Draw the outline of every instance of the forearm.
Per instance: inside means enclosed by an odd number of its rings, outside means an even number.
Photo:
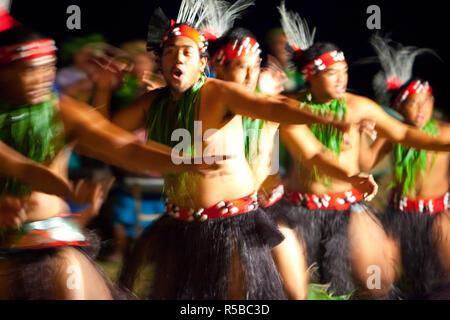
[[[353,173],[349,172],[342,167],[338,165],[336,160],[332,159],[331,157],[321,153],[318,153],[309,159],[306,159],[306,165],[312,168],[316,167],[321,173],[334,178],[344,181],[350,182],[349,178]]]
[[[377,138],[375,142],[370,146],[366,135],[362,133],[360,141],[359,159],[360,167],[362,171],[367,171],[373,168],[383,157],[387,153],[388,149],[386,144],[389,142],[384,138]]]
[[[153,146],[136,143],[132,143],[122,148],[116,153],[118,161],[125,165],[123,168],[137,172],[141,172],[154,171],[162,174],[175,173],[181,173],[190,169],[190,165],[194,161],[189,158],[185,159],[187,163],[186,164],[182,163],[181,158],[177,155],[172,155],[171,149],[167,146],[163,149],[158,149]]]
[[[94,93],[93,103],[93,107],[101,114],[106,118],[109,119],[111,118],[110,110],[111,95],[112,93],[110,88],[106,86],[105,87],[97,86]]]
[[[405,135],[404,139],[400,143],[413,148],[434,151],[450,151],[450,141],[446,137],[442,136],[435,138],[423,132],[413,128],[408,128]]]

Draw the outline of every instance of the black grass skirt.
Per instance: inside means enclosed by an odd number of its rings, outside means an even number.
[[[439,260],[435,243],[439,235],[434,233],[433,228],[434,221],[441,213],[430,214],[418,212],[403,212],[389,205],[382,216],[381,220],[389,236],[399,241],[400,245],[402,266],[401,267],[402,275],[399,281],[398,286],[406,298],[426,296],[445,279],[445,272]]]
[[[350,210],[345,211],[316,209],[312,210],[304,206],[296,206],[283,199],[273,205],[265,209],[269,216],[279,224],[284,224],[295,230],[298,236],[300,241],[304,241],[306,248],[308,257],[307,261],[309,266],[315,265],[319,269],[311,275],[311,282],[317,283],[330,284],[330,291],[337,295],[349,294],[357,288],[351,271],[350,254],[348,235],[348,230],[350,214]]]
[[[10,276],[14,278],[13,285],[10,289],[10,298],[20,300],[53,300],[53,288],[55,284],[55,265],[58,261],[58,254],[63,247],[52,247],[50,248],[27,250],[20,250],[0,249],[0,261],[13,261],[14,270],[0,270],[2,272],[9,272]],[[100,249],[100,240],[94,231],[88,231],[84,233],[90,246],[71,246],[81,252],[92,264],[103,279],[107,286],[113,298],[118,300],[135,299],[137,297],[128,290],[120,288],[113,283],[98,264],[94,261]]]
[[[251,212],[222,218],[210,219],[204,222],[184,222],[165,215],[147,228],[125,262],[120,279],[121,284],[136,291],[136,283],[148,283],[140,296],[152,299],[185,299],[189,300],[212,299],[286,299],[281,278],[271,255],[271,249],[282,241],[283,237],[273,222],[261,208]]]

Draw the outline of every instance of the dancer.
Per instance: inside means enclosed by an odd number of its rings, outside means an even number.
[[[281,241],[282,237],[275,225],[258,206],[253,175],[244,155],[242,115],[282,122],[294,123],[331,122],[298,107],[299,102],[281,97],[270,97],[255,94],[239,84],[213,79],[206,79],[203,72],[207,62],[207,44],[199,29],[208,9],[216,6],[216,1],[182,1],[179,16],[172,26],[159,8],[151,19],[149,27],[149,48],[155,50],[160,57],[161,68],[168,87],[149,92],[134,104],[113,116],[113,120],[123,128],[131,131],[145,125],[148,130],[148,137],[169,145],[177,143],[170,139],[173,130],[180,127],[190,132],[190,137],[204,137],[200,143],[191,141],[185,148],[194,152],[203,151],[213,156],[221,149],[236,158],[225,161],[228,175],[216,178],[204,178],[193,174],[165,175],[165,185],[168,198],[166,214],[145,231],[123,271],[121,279],[126,286],[133,288],[137,278],[149,263],[154,263],[155,271],[151,288],[147,288],[146,297],[160,299],[285,299],[281,280],[271,256],[270,249]],[[247,5],[249,1],[236,1],[234,10]],[[194,120],[198,120],[197,124],[202,126],[195,129]],[[257,51],[255,45],[248,50]]]
[[[4,144],[20,153],[25,157],[39,163],[65,178],[70,148],[76,145],[88,155],[132,171],[143,172],[150,170],[164,173],[194,170],[206,174],[214,170],[214,174],[220,174],[220,165],[194,164],[176,164],[172,161],[186,161],[192,158],[172,156],[170,148],[156,143],[145,145],[137,143],[135,136],[113,125],[88,106],[62,95],[58,98],[52,91],[55,67],[54,42],[18,23],[4,10],[0,10],[0,71],[1,151]],[[16,228],[2,228],[0,235],[0,299],[106,299],[130,297],[129,293],[114,287],[92,260],[96,249],[95,238],[83,232],[73,216],[68,215],[68,207],[61,198],[33,190],[17,180],[1,180],[1,194],[8,197],[0,199],[0,216],[9,215]],[[76,186],[73,198],[76,202],[82,195],[83,188]],[[54,187],[39,187],[55,194]],[[16,177],[23,178],[23,172],[19,172]],[[21,180],[25,183],[30,183],[29,178]],[[63,195],[67,188],[61,187]],[[9,221],[5,226],[12,226]]]
[[[396,278],[400,287],[407,296],[427,295],[432,288],[450,275],[450,243],[448,203],[449,173],[449,152],[434,152],[406,147],[401,144],[392,143],[383,138],[379,138],[370,147],[366,138],[361,138],[360,162],[362,170],[369,170],[387,154],[391,153],[394,166],[391,198],[385,213],[381,216],[393,244]],[[382,70],[374,77],[374,87],[378,99],[385,105],[391,107],[402,115],[406,123],[433,137],[450,137],[450,124],[435,119],[432,114],[434,105],[434,99],[431,86],[427,81],[412,76],[413,62],[417,55],[432,50],[413,47],[405,47],[388,39],[376,35],[371,38],[371,43],[377,54]]]
[[[385,248],[388,242],[385,232],[370,208],[363,204],[361,195],[348,182],[325,175],[317,168],[312,170],[304,165],[303,159],[296,159],[292,175],[287,184],[288,192],[286,198],[292,205],[289,217],[296,222],[301,230],[300,235],[306,244],[309,264],[318,263],[319,269],[317,282],[331,283],[331,289],[336,295],[352,293],[357,286],[353,280],[353,275],[359,280],[361,296],[381,297],[386,295],[391,289],[391,282],[393,275],[390,271],[390,261],[386,260]],[[399,142],[409,146],[425,148],[429,150],[449,150],[448,137],[434,138],[391,118],[374,102],[367,98],[346,92],[348,77],[348,67],[343,54],[336,45],[329,43],[313,42],[314,32],[311,34],[306,23],[298,14],[287,11],[283,2],[279,9],[281,16],[281,22],[290,44],[295,51],[297,69],[303,73],[307,84],[307,89],[289,97],[315,107],[318,113],[333,112],[342,119],[352,124],[349,130],[343,133],[331,126],[319,124],[310,126],[310,129],[323,145],[332,151],[340,164],[351,174],[360,172],[358,160],[360,148],[359,122],[364,119],[375,120],[378,134],[394,142]],[[292,126],[281,128],[281,135],[288,148],[292,149],[293,141],[287,134],[295,135],[296,128]],[[373,273],[373,265],[381,276],[381,286],[367,286],[367,281]]]
[[[246,156],[255,177],[255,184],[258,190],[259,205],[271,216],[285,216],[282,212],[286,206],[278,202],[282,199],[284,191],[280,176],[272,160],[278,146],[276,139],[278,139],[277,132],[279,124],[274,122],[243,117]],[[216,73],[217,78],[238,83],[253,91],[257,90],[258,77],[260,73],[260,56],[259,51],[253,52],[245,49],[248,44],[257,43],[250,31],[238,27],[227,32],[218,39],[210,42],[209,51],[211,58],[210,64]],[[273,254],[282,277],[284,286],[290,299],[307,299],[308,286],[306,264],[303,244],[299,243],[295,233],[286,225],[286,221],[278,221],[279,229],[286,239],[273,249]],[[329,175],[345,180],[348,173],[339,168],[333,157],[328,157],[321,153],[323,149],[320,143],[307,127],[303,126],[303,133],[292,137],[296,141],[295,154],[300,154],[306,162],[319,165]],[[375,184],[366,183],[367,179],[361,176],[356,176],[347,178],[354,186],[369,197],[376,192]],[[217,30],[219,26],[209,24],[208,28]],[[215,20],[222,24],[222,20]]]

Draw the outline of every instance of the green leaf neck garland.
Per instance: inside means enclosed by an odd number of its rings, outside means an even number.
[[[177,141],[171,141],[171,137],[173,130],[180,128],[187,129],[194,138],[194,121],[198,118],[200,105],[200,90],[206,81],[206,77],[203,73],[198,81],[193,87],[186,91],[180,99],[176,100],[172,97],[168,86],[163,89],[154,100],[148,113],[146,121],[147,139],[162,143],[169,146],[174,146]],[[168,112],[169,108],[174,103],[174,112]],[[193,141],[191,141],[191,153],[193,146]]]
[[[39,104],[35,105],[24,105],[17,107],[12,107],[4,101],[0,101],[0,140],[28,158],[39,163],[49,163],[57,154],[64,144],[63,125],[57,111],[58,99],[54,94],[50,99]],[[0,179],[0,195],[9,194],[7,195],[24,196],[31,194],[31,188],[12,178]]]
[[[427,162],[427,155],[428,151],[424,150],[417,150],[413,148],[406,147],[400,144],[393,144],[392,156],[394,168],[394,176],[393,181],[389,187],[402,186],[402,194],[405,195],[409,194],[415,187],[416,175],[418,171],[421,174],[425,173]],[[434,137],[439,136],[439,126],[436,120],[433,118],[426,124],[420,130]],[[436,154],[435,152],[433,155],[432,164],[433,164]]]
[[[191,144],[189,154],[192,155],[194,150],[194,121],[199,117],[200,99],[200,91],[206,80],[206,75],[202,74],[199,80],[193,87],[186,91],[180,99],[176,100],[172,97],[169,87],[164,87],[153,102],[147,116],[146,123],[147,139],[155,141],[172,147],[179,142],[171,141],[171,136],[173,131],[178,128],[188,129],[191,137]],[[175,194],[175,190],[178,197],[183,198],[189,197],[190,193],[187,184],[187,180],[194,177],[186,171],[180,174],[169,174],[165,175],[166,181],[164,191],[167,193]],[[169,108],[174,103],[173,112],[168,112]]]
[[[321,124],[313,124],[309,126],[310,129],[316,137],[324,146],[333,151],[339,156],[341,150],[342,136],[342,132],[333,125]],[[307,104],[311,107],[311,111],[315,114],[325,115],[331,112],[335,115],[337,120],[345,120],[347,112],[347,107],[346,103],[344,99],[335,99],[330,102],[323,104],[314,103],[312,100],[312,94],[308,92],[301,98],[299,100]]]
[[[326,147],[334,152],[338,156],[340,155],[343,134],[341,130],[332,125],[322,124],[313,124],[308,126],[311,131],[320,142]],[[311,111],[315,114],[325,115],[332,112],[337,120],[345,120],[347,113],[347,105],[345,99],[335,99],[330,102],[322,104],[319,104],[312,101],[312,94],[308,92],[298,100],[309,105]],[[319,172],[316,166],[314,165],[312,175],[316,181],[320,180]],[[330,177],[326,176],[324,179],[325,186],[329,187],[330,183]]]
[[[245,155],[248,162],[250,164],[254,163],[259,152],[259,144],[261,131],[265,121],[261,119],[255,119],[248,117],[242,116],[242,120],[244,139],[245,151]],[[258,93],[260,88],[256,87],[255,92]],[[256,149],[256,156],[251,152]]]
[[[242,121],[243,129],[245,148],[245,155],[247,160],[249,164],[253,164],[256,160],[257,156],[259,153],[259,144],[261,131],[265,121],[261,119],[254,119],[247,117],[242,116]],[[256,149],[256,155],[251,152]]]

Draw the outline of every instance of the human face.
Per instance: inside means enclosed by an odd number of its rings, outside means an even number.
[[[50,98],[55,77],[56,67],[55,68],[56,56],[52,55],[45,63],[38,63],[33,59],[22,60],[0,67],[0,93],[1,97],[14,104],[30,104],[35,105],[43,102]]]
[[[327,101],[329,100],[342,98],[346,92],[348,80],[348,66],[346,62],[337,62],[323,70],[314,75],[308,80],[310,84],[311,90],[314,96],[321,100]]]
[[[163,49],[161,60],[161,69],[166,82],[175,98],[181,97],[181,95],[195,84],[198,80],[206,65],[207,60],[205,57],[201,58],[198,46],[192,39],[182,36],[178,36],[170,38]]]
[[[241,84],[251,91],[255,91],[260,71],[260,67],[261,59],[259,54],[250,52],[232,60],[228,64],[224,65],[219,65],[216,69],[217,75],[220,79],[237,83]]]
[[[406,122],[419,128],[423,127],[431,118],[434,106],[434,97],[429,93],[422,93],[418,94],[413,94],[408,97],[402,104],[399,109],[400,113],[404,116]]]

